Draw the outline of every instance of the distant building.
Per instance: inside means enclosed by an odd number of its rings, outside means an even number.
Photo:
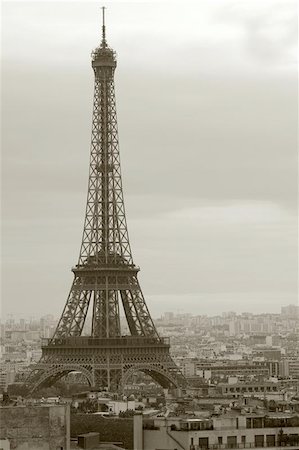
[[[227,383],[219,383],[217,386],[217,391],[223,395],[232,395],[238,397],[245,394],[249,394],[257,396],[261,396],[264,398],[272,399],[277,398],[279,393],[282,401],[284,399],[284,395],[282,391],[282,387],[280,383],[270,382],[256,382],[250,383],[238,382],[233,384]]]
[[[11,384],[14,382],[16,374],[14,370],[4,367],[0,368],[0,392],[6,391],[9,384]],[[0,448],[1,450],[1,446]]]
[[[165,322],[169,322],[173,320],[174,318],[174,313],[172,312],[165,312],[163,316],[163,319]]]
[[[288,378],[299,379],[299,360],[297,359],[285,359],[279,362],[279,373],[281,377]]]
[[[269,365],[263,361],[251,362],[227,360],[223,362],[219,360],[214,361],[200,360],[189,360],[181,362],[181,370],[186,377],[191,377],[198,376],[207,379],[240,375],[249,375],[267,377],[269,376]]]
[[[295,318],[299,318],[299,306],[291,304],[287,306],[281,307],[281,314],[283,317],[292,319]]]
[[[281,349],[276,347],[260,346],[261,347],[256,347],[253,352],[253,355],[257,357],[261,357],[265,359],[266,360],[280,360],[281,358]]]

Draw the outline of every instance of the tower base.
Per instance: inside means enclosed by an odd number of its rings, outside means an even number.
[[[156,338],[127,336],[111,338],[104,338],[84,337],[80,336],[60,339],[44,339],[42,345],[42,357],[40,361],[33,369],[27,381],[31,393],[41,387],[50,386],[64,376],[73,371],[81,372],[86,378],[90,386],[95,389],[102,390],[106,389],[112,392],[122,392],[134,372],[141,371],[149,375],[160,385],[164,388],[176,388],[186,386],[186,381],[171,357],[169,351],[170,346],[168,338]]]

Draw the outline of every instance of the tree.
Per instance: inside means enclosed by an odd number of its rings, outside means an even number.
[[[271,399],[268,404],[269,411],[274,412],[276,411],[276,403],[275,401]]]
[[[3,392],[3,398],[2,403],[4,406],[9,405],[10,401],[10,397],[7,392]]]
[[[128,410],[120,412],[119,415],[119,417],[124,418],[126,418],[134,416],[135,411],[131,409],[128,409]]]
[[[97,402],[96,400],[88,399],[85,401],[84,401],[78,405],[78,410],[84,413],[93,413],[98,411],[98,407]]]
[[[8,385],[8,387],[7,392],[9,396],[19,396],[26,397],[28,393],[28,389],[27,386],[22,383],[15,383]]]
[[[281,443],[286,443],[287,441],[288,436],[283,433],[283,429],[281,428],[279,431],[278,438],[278,442],[279,446],[283,444]]]

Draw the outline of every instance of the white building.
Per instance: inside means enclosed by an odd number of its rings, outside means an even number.
[[[134,416],[134,450],[186,450],[254,448],[259,449],[266,447],[274,449],[279,445],[288,445],[288,449],[299,449],[299,415],[274,414],[268,413],[268,415],[231,415],[227,414],[217,417],[213,416],[207,419],[185,419],[176,417],[172,418],[158,417],[150,421],[143,421],[141,414]]]

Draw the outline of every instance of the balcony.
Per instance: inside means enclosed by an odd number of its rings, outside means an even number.
[[[289,450],[298,450],[298,445],[287,444],[283,443],[274,445],[265,445],[267,444],[261,445],[256,445],[253,443],[240,443],[238,444],[217,444],[206,446],[190,445],[190,446],[189,450],[212,450],[233,449],[258,449],[265,448],[272,449],[277,448],[281,449],[283,447],[284,449],[284,447]]]
[[[42,348],[96,348],[112,348],[110,347],[119,348],[151,347],[163,347],[168,348],[170,344],[169,338],[142,337],[134,336],[128,336],[108,338],[101,338],[86,336],[81,336],[79,337],[70,337],[50,339],[42,338]]]

